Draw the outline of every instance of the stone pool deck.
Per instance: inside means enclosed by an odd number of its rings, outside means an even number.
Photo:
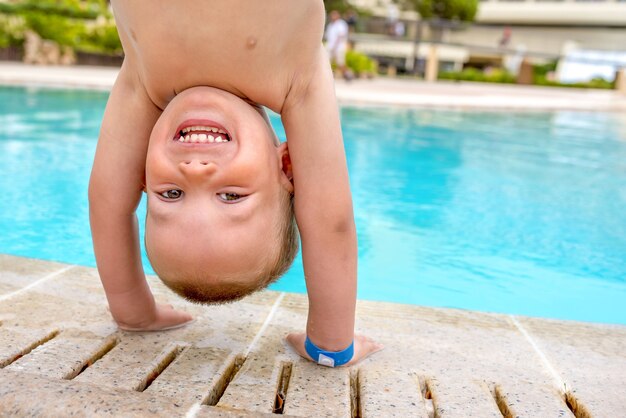
[[[358,80],[348,83],[342,80],[336,80],[336,94],[340,103],[358,105],[386,105],[431,108],[535,111],[558,110],[603,111],[626,111],[626,95],[610,90],[603,90],[568,88],[556,88],[533,86],[507,85],[488,83],[456,82],[440,81],[436,83],[429,83],[415,79],[378,77],[372,80]],[[0,84],[80,88],[110,90],[119,69],[108,67],[69,67],[37,66],[11,62],[0,62]]]
[[[353,368],[326,369],[299,358],[282,340],[287,332],[304,329],[308,304],[304,295],[265,291],[234,304],[206,307],[190,304],[172,295],[163,285],[152,277],[149,281],[157,299],[193,313],[197,320],[184,328],[162,332],[134,333],[119,331],[110,318],[96,269],[4,255],[0,255],[0,416],[58,417],[62,416],[259,417],[281,413],[287,416],[328,417],[626,417],[626,327],[550,320],[498,314],[359,301],[357,330],[385,344],[386,348]]]

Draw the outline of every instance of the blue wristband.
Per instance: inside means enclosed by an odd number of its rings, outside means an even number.
[[[343,365],[347,363],[352,359],[354,352],[354,341],[344,350],[336,352],[326,351],[321,349],[311,342],[311,341],[307,335],[305,342],[305,350],[310,357],[319,364],[328,367],[335,367]]]

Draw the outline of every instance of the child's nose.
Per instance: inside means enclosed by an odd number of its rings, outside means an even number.
[[[199,160],[188,160],[180,163],[180,168],[182,172],[186,175],[190,177],[205,177],[208,175],[214,174],[217,168],[216,164],[212,162],[205,161]]]

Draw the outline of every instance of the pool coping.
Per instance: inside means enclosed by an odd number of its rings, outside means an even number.
[[[96,269],[0,254],[0,361],[0,414],[23,416],[93,415],[104,416],[242,417],[271,416],[280,396],[286,416],[339,416],[343,417],[416,416],[423,418],[458,416],[494,417],[511,416],[556,416],[565,417],[618,416],[626,399],[626,352],[626,326],[566,321],[379,302],[358,301],[356,330],[384,344],[385,349],[351,368],[328,369],[298,357],[284,342],[285,333],[305,329],[307,307],[306,295],[265,290],[234,304],[207,307],[190,304],[173,295],[161,282],[150,276],[148,280],[157,300],[192,313],[196,322],[177,330],[147,333],[130,333],[119,330],[112,321]]]
[[[336,80],[336,94],[340,104],[366,106],[392,106],[447,109],[503,111],[550,111],[563,110],[620,112],[626,110],[626,95],[612,90],[602,90],[494,84],[486,83],[441,81],[433,83],[410,79],[378,77],[373,79],[359,79],[349,82],[342,80]],[[89,89],[107,91],[112,87],[119,69],[111,67],[73,66],[38,66],[12,62],[0,62],[0,84],[40,87]]]

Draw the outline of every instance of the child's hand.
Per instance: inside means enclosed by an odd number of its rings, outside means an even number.
[[[355,364],[372,354],[384,349],[383,345],[375,342],[369,338],[362,335],[355,335],[354,340],[354,354],[352,360],[344,366],[350,366]],[[292,333],[287,335],[286,340],[296,351],[299,355],[309,360],[313,361],[307,353],[305,349],[305,345],[306,333]]]
[[[152,331],[167,330],[184,326],[190,323],[194,319],[189,313],[174,310],[173,306],[168,304],[156,304],[154,318],[145,323],[140,326],[128,326],[125,324],[118,324],[119,328],[125,331]]]

